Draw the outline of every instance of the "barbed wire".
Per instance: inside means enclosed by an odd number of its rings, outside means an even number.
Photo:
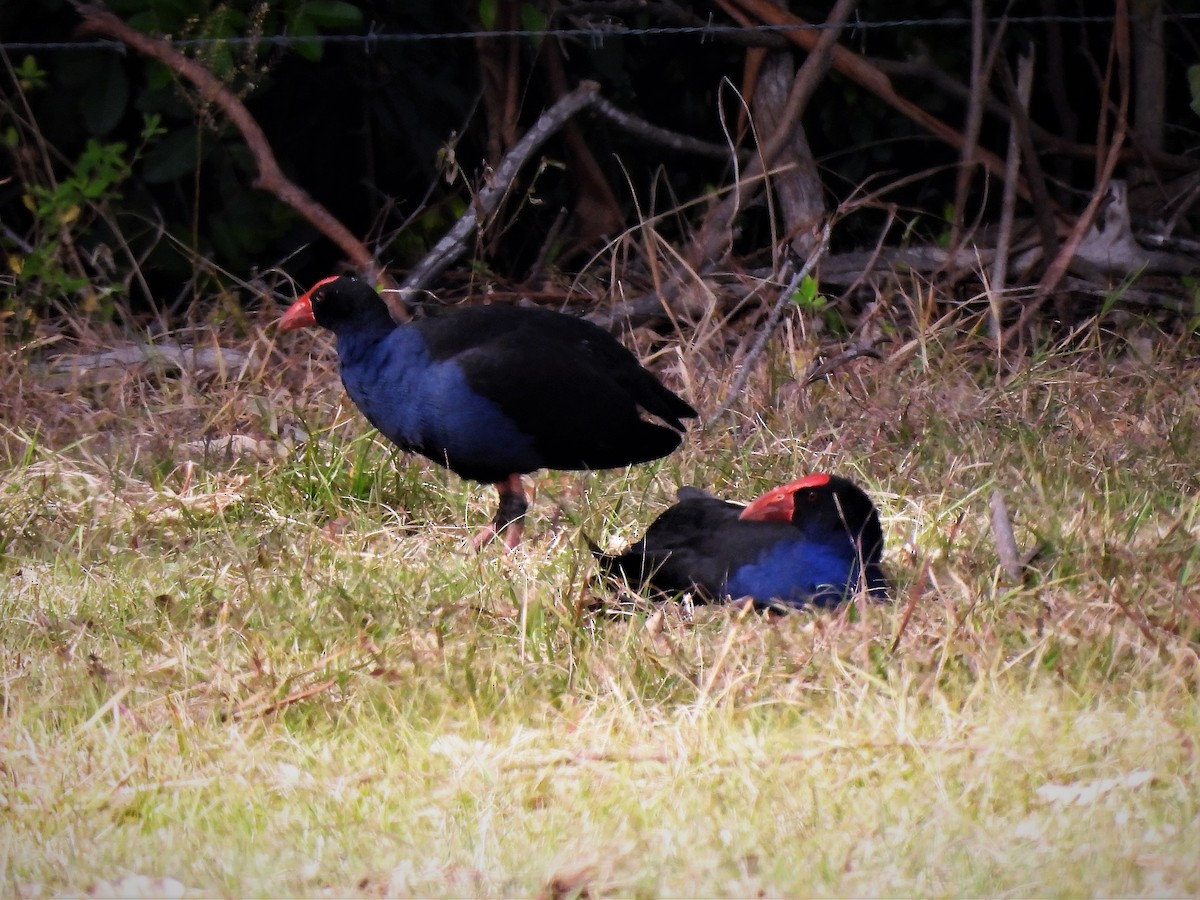
[[[599,22],[593,25],[538,29],[512,29],[430,33],[410,32],[388,33],[371,28],[366,34],[340,35],[287,35],[175,38],[168,41],[176,49],[255,45],[281,46],[308,45],[361,44],[364,48],[395,43],[467,41],[512,38],[584,38],[599,46],[606,40],[642,37],[700,36],[701,40],[720,35],[756,33],[779,34],[796,31],[821,31],[828,27],[844,28],[850,34],[856,31],[910,28],[961,28],[973,25],[970,17],[939,17],[872,21],[861,20],[841,26],[828,26],[823,23],[777,25],[767,24],[744,26],[711,22],[701,25],[630,27],[615,21]],[[73,41],[0,41],[0,52],[16,52],[105,49],[124,52],[126,45],[112,39]],[[1049,15],[1010,17],[990,17],[984,21],[989,25],[1080,24],[1114,24],[1115,14],[1091,15]],[[1166,22],[1200,21],[1199,12],[1164,15]]]

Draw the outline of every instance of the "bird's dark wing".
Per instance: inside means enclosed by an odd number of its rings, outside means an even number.
[[[678,400],[629,354],[626,366],[613,364],[605,354],[590,353],[585,347],[546,336],[537,329],[517,328],[463,350],[450,360],[463,372],[470,391],[492,402],[520,432],[530,437],[540,457],[530,468],[583,469],[619,467],[662,457],[680,445],[681,435],[673,428],[643,418],[641,410],[662,407],[662,394]]]
[[[471,357],[472,364],[483,365],[491,376],[499,364],[528,369],[542,376],[563,376],[578,372],[603,373],[610,385],[618,385],[624,395],[677,430],[683,430],[682,419],[696,417],[695,409],[668,389],[617,339],[591,322],[573,316],[535,308],[492,306],[460,309],[447,314],[433,316],[416,323],[433,361]],[[478,379],[468,370],[473,386]]]
[[[697,591],[704,600],[719,600],[729,570],[730,558],[721,549],[723,531],[736,523],[741,507],[710,496],[691,495],[669,508],[652,523],[642,538],[621,554],[597,556],[605,573],[624,578],[631,586],[672,596],[687,591]]]
[[[681,486],[677,491],[676,496],[678,501],[691,500],[700,500],[704,499],[713,500],[719,499],[712,494],[704,489],[691,486]]]

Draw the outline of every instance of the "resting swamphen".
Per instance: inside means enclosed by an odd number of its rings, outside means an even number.
[[[543,309],[493,305],[455,309],[399,326],[372,285],[347,275],[320,281],[290,307],[278,324],[282,331],[318,324],[336,334],[341,377],[349,397],[375,428],[401,448],[417,452],[469,479],[496,484],[501,500],[493,523],[475,537],[476,548],[503,531],[509,550],[520,541],[527,501],[519,475],[543,468],[575,470],[621,467],[663,457],[681,444],[682,420],[696,416],[695,409],[668,389],[610,334],[586,320]],[[661,420],[661,424],[642,418],[643,411]]]
[[[773,489],[746,506],[723,501],[695,488],[681,488],[678,502],[653,522],[641,539],[620,555],[597,555],[604,572],[621,577],[630,585],[662,596],[692,591],[703,602],[752,597],[761,606],[799,607],[804,605],[831,606],[851,597],[862,586],[873,599],[887,599],[888,586],[880,566],[883,538],[879,515],[868,496],[852,482],[837,476],[814,474]]]

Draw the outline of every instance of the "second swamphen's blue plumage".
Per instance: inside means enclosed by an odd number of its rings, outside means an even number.
[[[452,309],[400,326],[392,318],[384,301],[368,283],[346,275],[321,280],[291,306],[278,325],[282,331],[319,324],[336,334],[341,376],[349,397],[372,424],[396,445],[419,453],[469,479],[496,484],[501,502],[494,523],[477,537],[476,546],[502,531],[510,548],[520,541],[522,520],[527,504],[519,475],[543,468],[574,470],[621,467],[662,457],[680,445],[684,419],[696,416],[693,407],[670,391],[609,333],[582,319],[548,310],[496,305]],[[644,419],[643,411],[661,421]]]
[[[640,540],[622,554],[598,556],[602,569],[635,587],[668,597],[690,591],[702,602],[751,597],[761,606],[834,606],[863,589],[872,599],[887,599],[888,586],[880,565],[884,537],[878,513],[868,496],[852,482],[837,476],[814,474],[773,489],[746,506],[723,501],[695,488],[681,488],[678,502],[655,520]]]

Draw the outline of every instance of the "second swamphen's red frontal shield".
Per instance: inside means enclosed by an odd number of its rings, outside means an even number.
[[[691,406],[669,390],[610,334],[585,320],[543,309],[506,306],[470,307],[444,311],[405,325],[396,325],[383,300],[368,283],[346,275],[322,280],[298,300],[278,323],[281,330],[317,325],[335,332],[342,382],[355,405],[382,434],[403,449],[415,451],[469,479],[496,484],[501,503],[494,523],[479,536],[477,544],[504,530],[508,547],[519,542],[526,503],[519,476],[543,468],[577,470],[621,467],[662,457],[680,446],[683,420],[697,415]]]

